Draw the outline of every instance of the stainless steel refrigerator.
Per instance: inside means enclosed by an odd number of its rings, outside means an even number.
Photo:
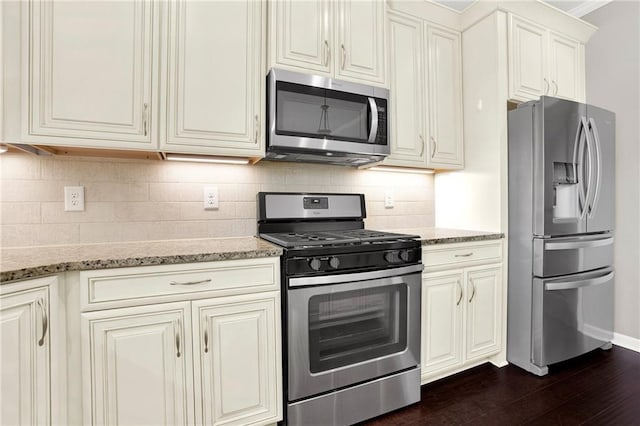
[[[549,365],[569,359],[597,348],[609,349],[613,335],[613,305],[614,281],[613,258],[614,224],[614,167],[615,113],[593,106],[549,97],[542,97],[538,100],[522,104],[508,113],[509,202],[508,325],[507,360],[537,375],[547,375]]]

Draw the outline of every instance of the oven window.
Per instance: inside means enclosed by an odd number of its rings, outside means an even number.
[[[309,347],[310,369],[312,373],[316,373],[403,351],[407,344],[407,286],[402,284],[374,288],[332,293],[314,296],[309,301]]]
[[[369,137],[370,119],[368,100],[366,96],[284,82],[276,82],[276,134],[283,135],[316,138],[329,138],[337,140],[366,143]]]

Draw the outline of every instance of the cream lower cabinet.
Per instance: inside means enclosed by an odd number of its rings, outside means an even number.
[[[58,333],[55,317],[51,315],[51,300],[55,298],[57,283],[56,276],[10,284],[3,284],[0,290],[0,395],[0,425],[64,423],[64,419],[52,412],[52,404],[58,405],[58,392],[51,392],[55,387],[54,369],[55,357],[52,350],[52,333]]]
[[[80,294],[83,302],[82,325],[84,412],[84,424],[146,424],[163,425],[186,424],[234,425],[274,423],[282,419],[282,407],[279,269],[278,257],[261,259],[109,270],[82,273]],[[124,303],[127,307],[113,308]]]
[[[502,333],[504,321],[503,294],[502,241],[488,241],[490,242],[450,244],[439,246],[427,246],[423,251],[423,261],[426,271],[423,275],[422,308],[422,351],[421,362],[423,383],[438,379],[486,361],[503,350],[503,342]]]

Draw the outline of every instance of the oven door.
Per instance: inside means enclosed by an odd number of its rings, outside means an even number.
[[[289,279],[289,289],[287,295],[288,361],[288,397],[290,401],[347,386],[418,366],[420,357],[420,308],[421,276],[422,264],[413,266],[369,272],[318,277]]]

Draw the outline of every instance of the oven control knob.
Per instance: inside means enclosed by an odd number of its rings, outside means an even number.
[[[389,263],[399,263],[400,261],[399,252],[397,251],[388,251],[390,252],[386,252],[384,256],[385,260]]]
[[[340,263],[340,262],[339,258],[335,257],[331,257],[329,263],[331,267],[331,268],[336,269],[339,267]]]
[[[321,260],[318,258],[311,258],[308,263],[311,269],[315,271],[319,271],[321,266]]]
[[[410,257],[410,253],[409,250],[404,250],[400,251],[400,257],[403,262],[408,262]]]

